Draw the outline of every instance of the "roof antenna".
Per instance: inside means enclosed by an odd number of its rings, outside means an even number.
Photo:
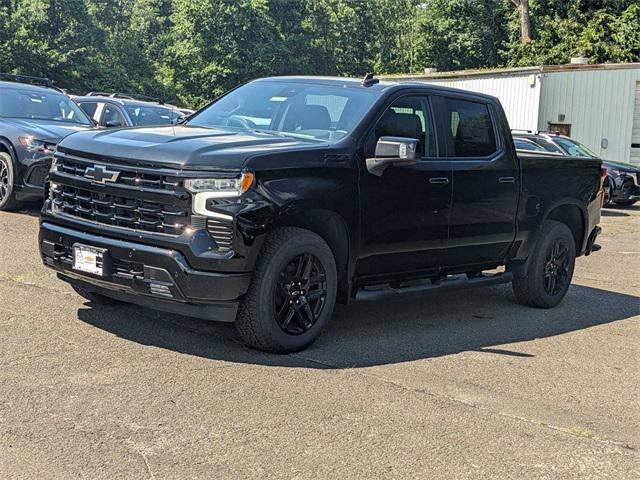
[[[379,79],[374,77],[375,74],[371,72],[372,73],[367,73],[361,83],[363,87],[369,87],[378,83],[379,83]]]

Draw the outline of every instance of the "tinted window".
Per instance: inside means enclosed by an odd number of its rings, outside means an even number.
[[[448,98],[445,98],[445,103],[449,113],[449,119],[454,149],[454,157],[484,157],[495,153],[497,149],[494,129],[488,107],[486,104]]]
[[[98,103],[94,102],[84,102],[79,104],[82,109],[89,117],[94,118],[95,113],[98,105]]]
[[[545,151],[545,149],[539,145],[538,145],[531,141],[515,138],[517,139],[514,139],[515,148],[519,150],[538,151]]]
[[[27,119],[36,119],[78,124],[91,125],[90,121],[80,108],[68,97],[55,91],[39,90],[28,90],[9,88],[3,88],[0,92],[0,116]]]
[[[254,130],[282,135],[330,142],[339,140],[348,134],[372,105],[378,94],[374,91],[361,88],[352,88],[341,85],[331,86],[300,82],[274,81],[260,81],[248,83],[232,91],[199,113],[186,123],[190,126],[221,127],[243,130]]]
[[[113,105],[106,104],[103,112],[101,126],[126,126],[126,122],[123,116],[117,107]]]
[[[560,153],[564,153],[562,150],[551,142],[541,137],[531,137],[530,140],[541,146],[546,150],[550,152]]]
[[[404,97],[395,101],[386,111],[376,125],[375,132],[376,141],[383,136],[393,136],[398,137],[411,138],[420,140],[419,150],[421,156],[431,157],[436,155],[435,137],[428,102],[426,97],[410,96],[412,97]]]
[[[129,105],[125,105],[125,108],[131,119],[134,126],[144,126],[165,125],[175,123],[179,116],[179,112],[173,110],[168,108],[151,106]]]
[[[560,137],[558,137],[554,140],[571,156],[581,156],[586,157],[597,158],[597,156],[589,149],[585,146],[579,143],[569,139]]]

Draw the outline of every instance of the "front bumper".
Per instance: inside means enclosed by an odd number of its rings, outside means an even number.
[[[17,200],[22,201],[42,200],[44,192],[44,185],[48,176],[51,164],[51,157],[45,157],[45,158],[33,163],[26,167],[22,176],[22,184],[16,184],[16,189],[15,194]]]
[[[230,322],[235,320],[239,299],[247,290],[250,280],[250,273],[223,273],[198,271],[191,268],[182,254],[178,251],[95,235],[64,227],[45,221],[41,223],[39,242],[42,258],[46,265],[56,270],[62,279],[106,296],[160,310],[211,320]],[[79,244],[108,249],[109,265],[103,277],[73,270],[73,244]]]

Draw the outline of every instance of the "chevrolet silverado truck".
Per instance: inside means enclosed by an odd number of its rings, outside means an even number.
[[[301,350],[313,342],[330,319],[336,301],[396,299],[429,291],[512,282],[515,297],[525,305],[550,309],[563,299],[571,282],[576,257],[594,252],[603,197],[601,160],[516,153],[506,117],[498,100],[490,96],[419,83],[385,83],[368,74],[364,79],[283,77],[254,80],[230,91],[180,125],[79,132],[64,139],[56,148],[41,218],[39,241],[43,261],[91,303],[127,302],[169,312],[235,324],[242,339],[251,347],[279,353]]]

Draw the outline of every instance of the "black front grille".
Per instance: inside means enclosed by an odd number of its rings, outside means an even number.
[[[174,190],[183,185],[182,180],[174,176],[138,170],[132,168],[105,164],[108,169],[119,172],[117,179],[113,182],[108,182],[113,185],[122,185],[152,189],[163,190]],[[56,159],[56,168],[58,172],[69,175],[85,178],[86,169],[94,167],[94,161],[58,156]]]
[[[122,195],[113,195],[79,188],[61,184],[56,184],[50,188],[50,196],[53,210],[57,213],[61,213],[107,225],[151,232],[178,235],[182,233],[189,223],[189,213],[187,209],[168,204],[156,203],[137,198],[129,197]]]
[[[207,229],[214,240],[215,241],[219,251],[224,252],[231,250],[233,241],[234,229],[234,224],[232,220],[213,218],[209,218],[207,221]]]

